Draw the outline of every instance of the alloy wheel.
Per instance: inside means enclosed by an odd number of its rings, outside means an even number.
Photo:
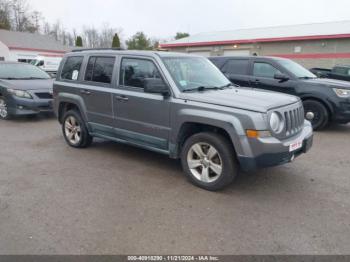
[[[2,98],[0,98],[0,117],[2,118],[6,118],[8,116],[8,112],[7,105],[4,99]]]
[[[315,106],[314,106],[308,105],[310,106],[305,107],[305,118],[311,122],[313,126],[317,126],[321,123],[322,119],[322,114],[319,109]]]
[[[72,145],[76,145],[80,143],[81,139],[81,127],[79,123],[75,117],[73,116],[69,116],[65,121],[64,125],[65,129],[65,134],[68,140]]]
[[[192,146],[188,152],[187,159],[187,163],[192,174],[196,179],[202,182],[206,183],[210,183],[214,182],[219,179],[222,174],[223,170],[223,163],[220,155],[217,149],[213,146],[207,143],[197,143]]]

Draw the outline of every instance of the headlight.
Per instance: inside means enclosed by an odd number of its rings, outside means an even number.
[[[272,112],[270,116],[270,118],[269,122],[271,130],[276,134],[277,134],[281,133],[284,127],[284,121],[280,114],[276,112]]]
[[[333,88],[333,89],[337,95],[339,97],[346,98],[350,97],[350,89],[345,89]]]
[[[15,96],[22,98],[33,99],[33,97],[27,92],[22,90],[8,89],[7,88],[8,93],[9,93]]]

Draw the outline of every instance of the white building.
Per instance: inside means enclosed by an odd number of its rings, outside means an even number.
[[[44,35],[28,33],[24,32],[17,32],[5,30],[0,30],[0,61],[7,61],[30,62],[38,56],[53,57],[62,57],[66,52],[71,51],[69,47],[63,45],[52,37]]]
[[[271,56],[282,57],[292,59],[309,68],[316,67],[326,67],[330,68],[337,64],[350,64],[350,21],[337,21],[332,22],[270,27],[262,28],[240,29],[236,30],[201,33],[193,35],[189,37],[160,44],[161,48],[177,52],[185,52],[205,56],[244,56],[248,55]]]

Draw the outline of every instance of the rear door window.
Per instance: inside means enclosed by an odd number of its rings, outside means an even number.
[[[115,57],[90,57],[88,63],[86,70],[85,76],[85,80],[88,81],[103,83],[110,84],[112,80],[113,71],[115,62]]]
[[[348,75],[349,71],[349,69],[342,67],[335,67],[333,71],[335,74],[342,75]]]
[[[61,75],[61,79],[69,80],[73,81],[77,81],[79,77],[81,67],[84,57],[82,56],[76,56],[72,57],[68,57],[63,67]]]
[[[255,62],[254,65],[253,74],[256,78],[257,77],[274,78],[275,74],[279,73],[280,74],[281,72],[270,64],[262,62]]]
[[[249,60],[245,59],[232,59],[228,61],[227,61],[225,65],[223,66],[222,71],[224,73],[234,74],[241,75],[247,75],[248,73]]]

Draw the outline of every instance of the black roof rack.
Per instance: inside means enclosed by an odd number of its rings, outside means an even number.
[[[119,48],[82,48],[80,49],[76,49],[72,50],[72,52],[76,52],[91,51],[107,51],[105,50],[109,51],[107,50],[116,51],[120,51],[125,49]]]

